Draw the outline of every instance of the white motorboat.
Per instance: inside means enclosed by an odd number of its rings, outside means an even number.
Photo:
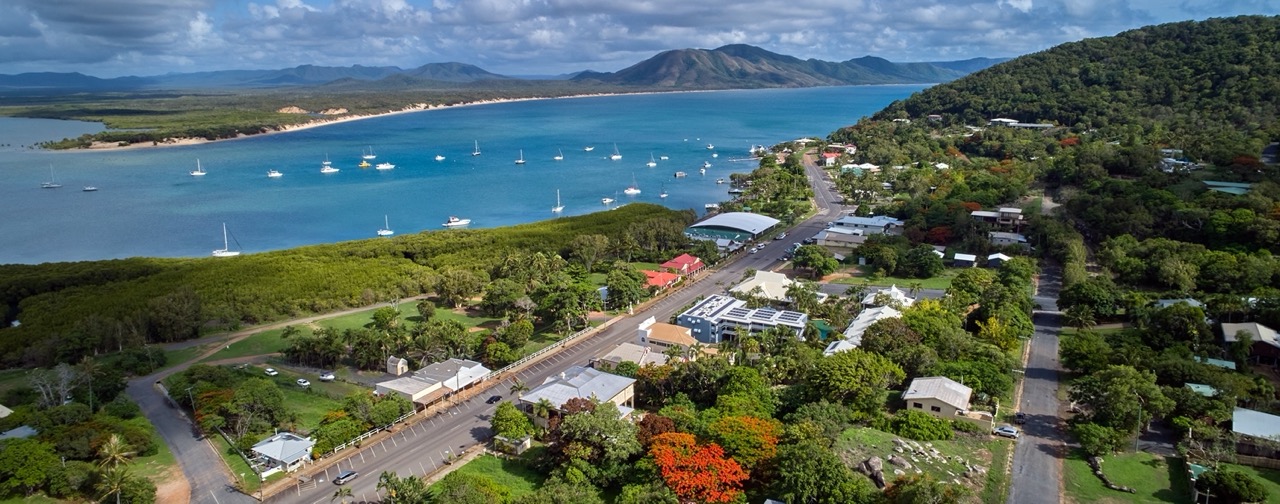
[[[706,147],[707,150],[714,150],[714,148],[715,148],[713,144],[708,143]]]
[[[709,168],[711,167],[711,163],[708,161],[704,161],[703,167],[704,169]]]
[[[224,247],[221,249],[217,249],[211,252],[213,257],[231,257],[240,255],[240,251],[236,250],[232,250],[229,248],[228,233],[224,222],[222,226],[224,237]]]
[[[446,159],[446,157],[438,154],[434,157],[435,161],[442,161]]]
[[[714,158],[718,158],[718,153],[712,153],[711,157]]]
[[[558,149],[558,154],[552,158],[556,161],[562,161],[564,158],[562,151],[562,150]]]
[[[614,145],[614,151],[612,155],[611,154],[610,159],[616,161],[622,159],[622,157],[619,151],[618,150],[616,143]]]
[[[380,163],[375,166],[375,170],[393,170],[397,166],[388,162],[383,162],[385,163]]]
[[[605,197],[601,199],[602,204],[607,205],[608,205],[614,202],[615,200],[614,198],[606,197]]]
[[[677,178],[682,178],[687,177],[687,173],[682,171],[678,171],[674,173],[674,177]]]
[[[371,146],[367,149],[368,150],[363,152],[362,159],[367,160],[371,160],[376,159],[376,155],[373,150]]]
[[[379,229],[376,233],[379,237],[391,236],[395,233],[393,230],[389,228],[389,221],[387,215],[384,214],[384,228]]]
[[[724,184],[725,182],[726,181],[722,178],[718,178],[716,181],[717,184]]]
[[[339,169],[332,166],[330,161],[326,154],[326,159],[322,163],[322,167],[319,173],[326,174],[335,173],[340,171]]]
[[[270,178],[279,178],[283,176],[284,175],[280,172],[276,170],[272,169],[267,172],[267,176]]]
[[[197,169],[188,173],[192,176],[204,176],[207,172],[202,169],[199,159],[197,159]]]
[[[519,152],[519,156],[517,160],[515,160],[515,164],[520,165],[521,165],[525,164],[525,160],[523,157],[523,153],[522,148]]]
[[[563,211],[564,207],[561,202],[560,195],[560,191],[558,188],[556,192],[557,198],[556,206],[552,207],[551,211],[554,213],[559,213]]]
[[[84,186],[82,190],[84,191],[82,192],[95,192],[99,189],[95,186]]]
[[[665,185],[663,185],[662,189],[659,195],[660,199],[664,199],[668,197],[668,193],[665,189]]]
[[[481,155],[481,152],[478,146],[478,141],[479,140],[475,141],[474,149],[471,155],[473,156],[477,156]]]
[[[469,219],[459,218],[455,216],[450,216],[447,221],[442,225],[445,227],[461,227],[469,225],[472,221]]]
[[[708,203],[703,206],[707,210],[718,210],[719,208],[719,204],[715,203]]]
[[[669,156],[664,155],[659,157],[660,160],[665,160],[663,161],[669,160]]]
[[[706,168],[704,167],[699,170],[701,175],[705,175],[706,171]]]
[[[50,165],[50,177],[49,181],[44,182],[41,184],[41,188],[50,189],[54,189],[62,187],[62,184],[58,183],[54,175],[54,171],[52,165]]]
[[[623,193],[629,196],[633,196],[637,195],[641,193],[641,191],[638,187],[638,185],[635,180],[634,173],[633,176],[633,184],[624,189]]]
[[[594,150],[594,146],[585,146],[583,150],[587,152],[593,151]]]
[[[651,168],[656,166],[657,164],[655,159],[654,158],[652,152],[651,154],[651,158],[649,162],[645,165]]]

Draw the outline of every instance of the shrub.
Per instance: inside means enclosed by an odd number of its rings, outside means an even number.
[[[1122,434],[1117,430],[1093,423],[1080,423],[1073,426],[1073,433],[1077,438],[1083,450],[1089,455],[1098,456],[1114,452],[1119,448],[1122,441]]]
[[[977,424],[965,421],[953,421],[952,426],[956,431],[974,434],[985,434],[989,432]]]
[[[1203,474],[1196,482],[1197,489],[1212,494],[1214,503],[1236,504],[1250,502],[1260,502],[1268,497],[1266,489],[1256,479],[1249,475],[1238,471],[1230,470],[1216,470]]]
[[[892,432],[901,436],[921,441],[950,440],[953,436],[951,421],[937,418],[923,412],[912,410],[906,410],[896,415],[891,422]]]

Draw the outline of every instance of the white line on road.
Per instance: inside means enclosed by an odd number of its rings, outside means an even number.
[[[216,496],[212,490],[210,490],[210,493],[214,500],[216,504],[220,504]]]

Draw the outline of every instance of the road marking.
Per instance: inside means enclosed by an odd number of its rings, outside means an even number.
[[[220,504],[216,496],[212,490],[210,490],[210,493],[214,500],[216,504]]]
[[[364,454],[364,450],[361,450],[359,453],[361,457],[362,463],[365,463]]]

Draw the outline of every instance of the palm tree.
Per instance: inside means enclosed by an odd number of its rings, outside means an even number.
[[[1067,309],[1063,315],[1064,321],[1070,326],[1075,327],[1079,330],[1085,330],[1093,327],[1097,323],[1092,309],[1082,305],[1074,305]]]
[[[353,493],[351,487],[347,487],[339,487],[334,493],[330,501],[332,502],[335,500],[341,499],[344,504],[346,503],[347,499],[353,497]]]
[[[116,498],[116,503],[120,504],[122,493],[128,483],[128,473],[127,468],[117,468],[119,467],[106,470],[97,484],[97,490],[101,492],[104,499],[114,494]]]
[[[127,464],[129,460],[134,454],[129,445],[125,442],[116,434],[113,434],[99,447],[98,452],[101,460],[100,465],[104,467],[117,468],[123,463]]]
[[[556,411],[556,406],[551,401],[546,398],[542,398],[532,405],[532,411],[535,416],[540,418],[549,419],[553,412]]]
[[[513,382],[510,388],[510,394],[516,395],[531,390],[529,386],[522,381],[516,378]]]

